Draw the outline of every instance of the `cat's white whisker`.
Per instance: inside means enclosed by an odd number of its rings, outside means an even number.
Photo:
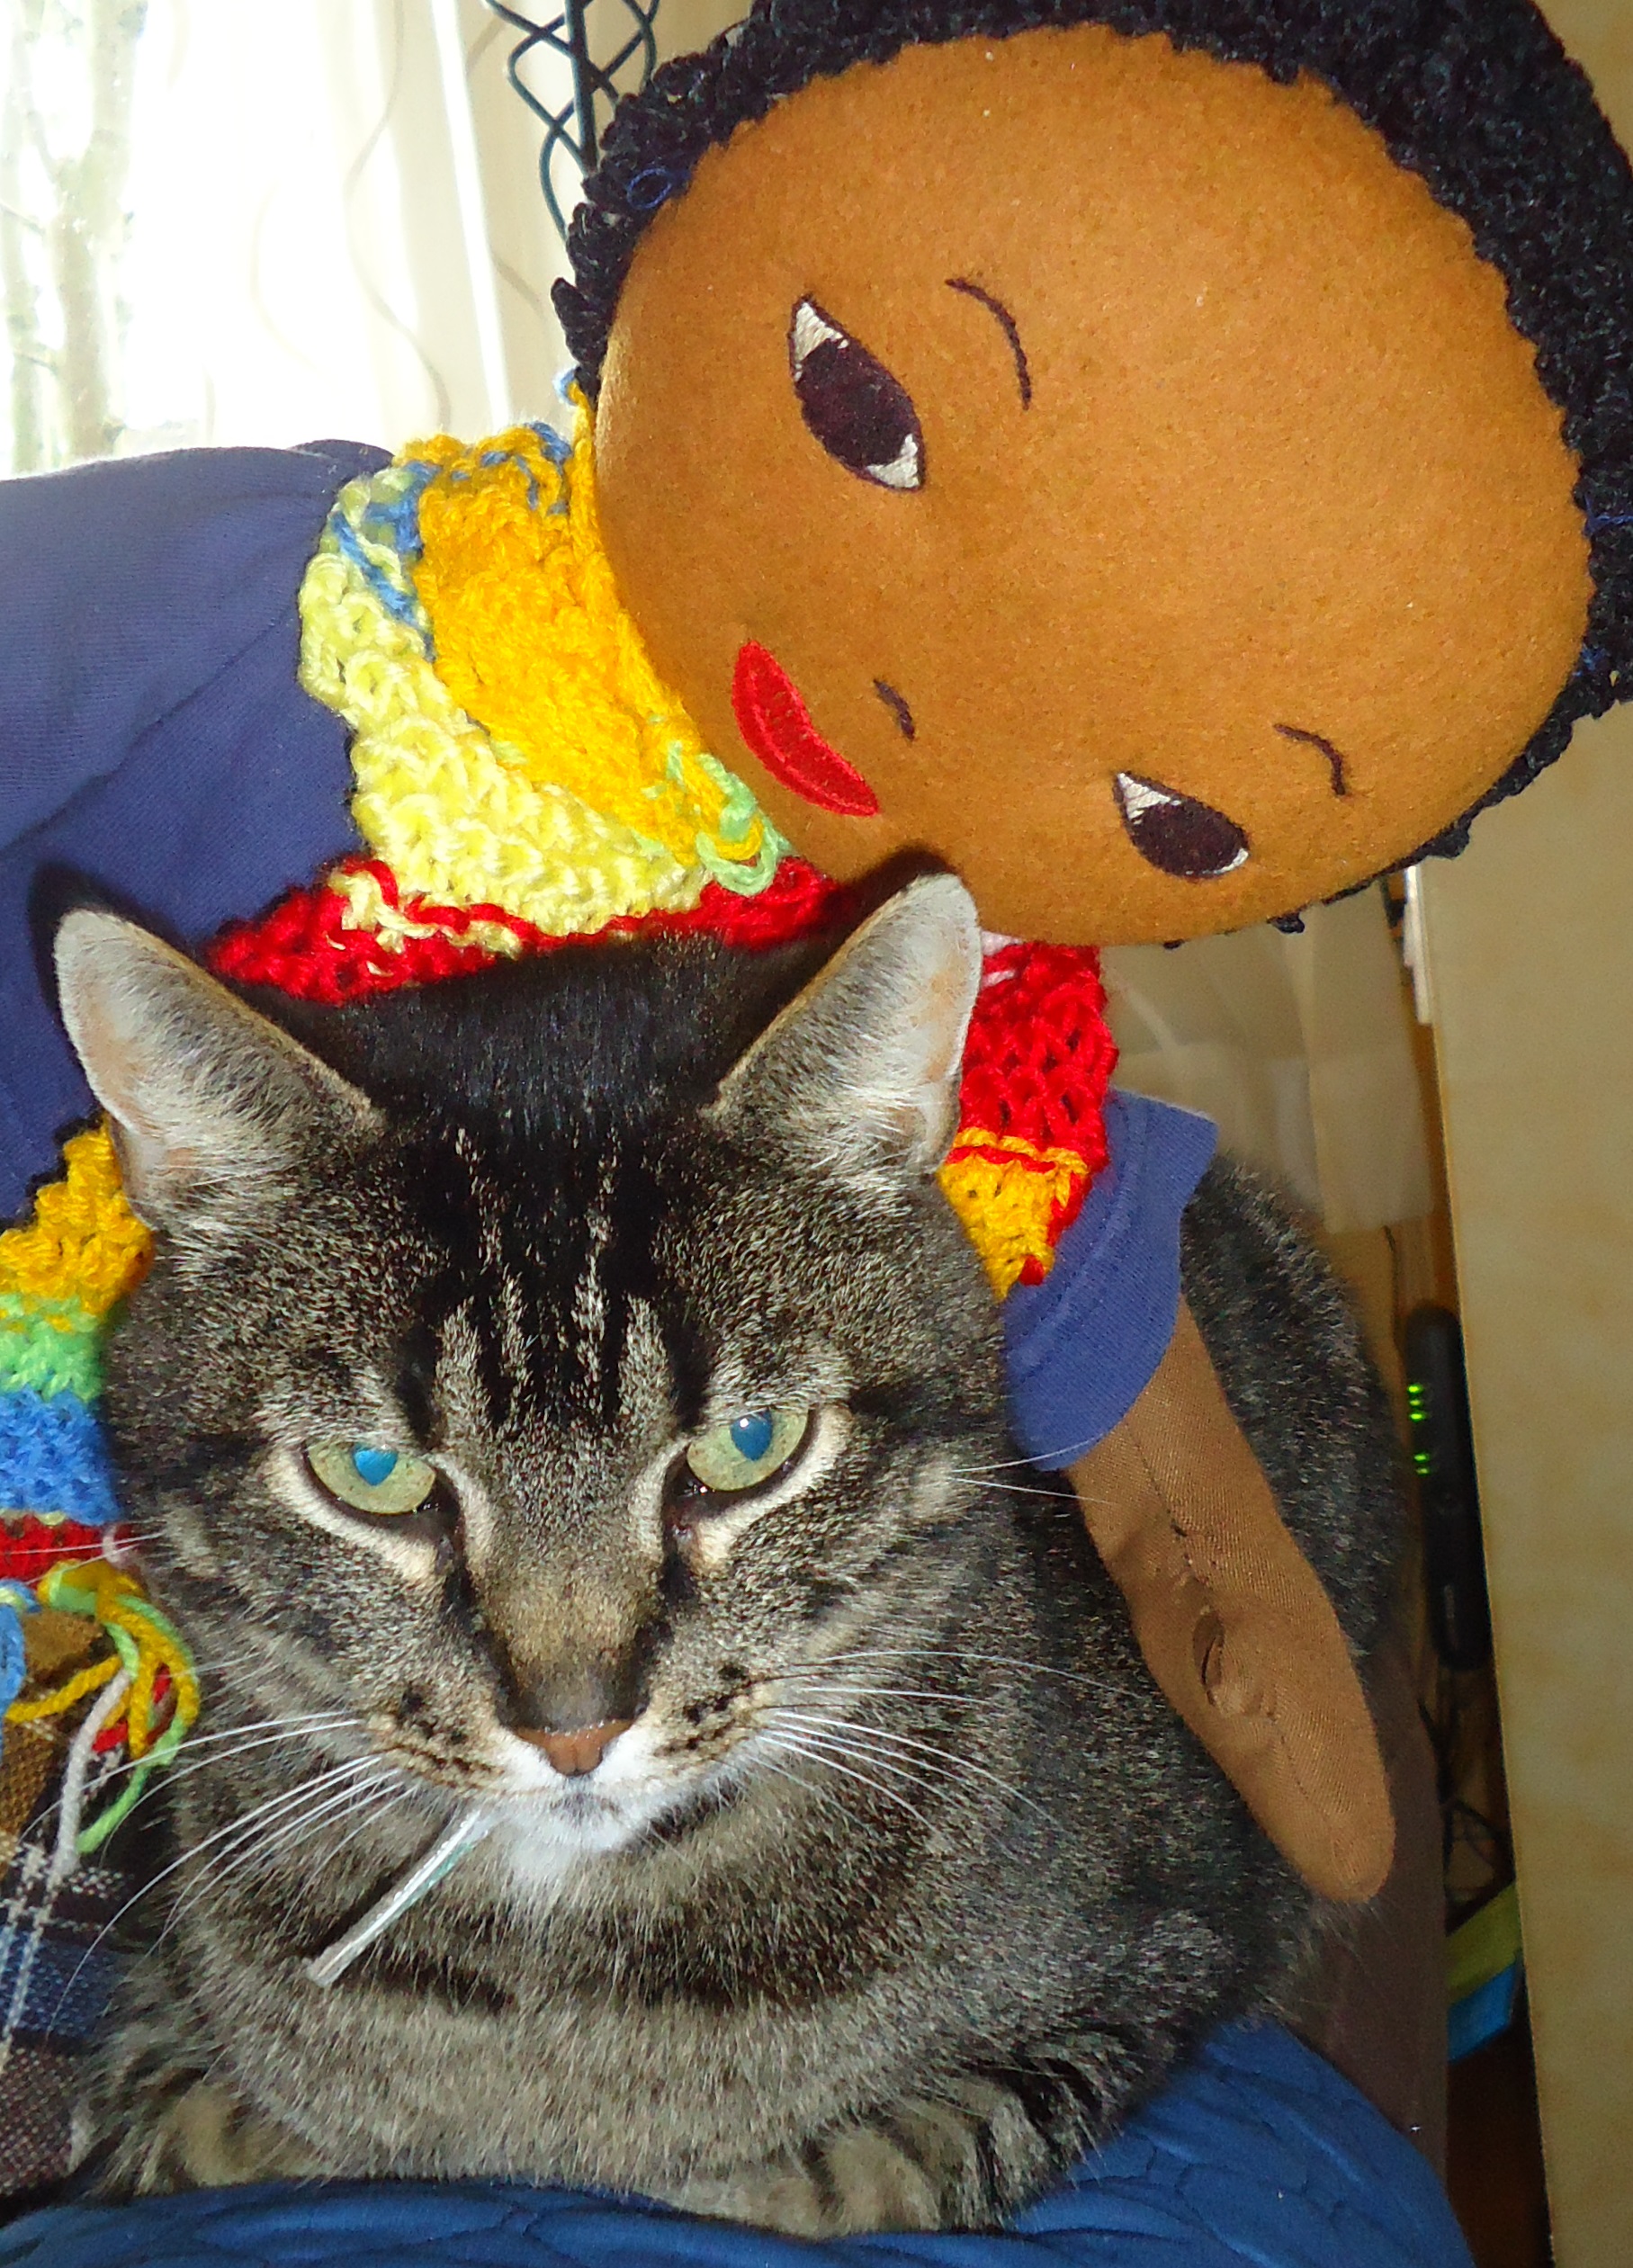
[[[947,1477],[953,1484],[981,1493],[991,1492],[1037,1498],[1063,1506],[1077,1500],[1064,1497],[1060,1491],[954,1473]]]
[[[412,1799],[418,1791],[408,1786],[400,1786],[394,1789],[376,1790],[372,1787],[366,1791],[376,1798],[366,1809],[358,1824],[324,1852],[319,1865],[326,1865],[354,1842],[378,1817]]]
[[[1027,1467],[1034,1469],[1062,1469],[1078,1457],[1087,1455],[1104,1437],[1103,1431],[1066,1444],[1056,1446],[1036,1456],[1018,1455],[985,1465],[959,1467],[964,1475],[968,1475]]]
[[[126,1816],[132,1816],[156,1797],[209,1766],[232,1762],[241,1755],[322,1727],[330,1720],[318,1719],[266,1720],[267,1727],[226,1728],[209,1734],[191,1734],[176,1760],[158,1773]],[[100,1773],[95,1785],[99,1793],[115,1781],[142,1769],[150,1759],[130,1757]],[[29,1839],[62,1809],[61,1797],[38,1809],[30,1822]],[[332,1722],[360,1724],[349,1712],[334,1712]],[[215,1754],[201,1757],[198,1751],[213,1747]]]
[[[53,2026],[89,1960],[123,1919],[146,1897],[181,1869],[195,1862],[210,1847],[226,1837],[247,1832],[265,1813],[281,1811],[330,1782],[337,1775],[355,1769],[352,1766],[340,1766],[317,1775],[265,1801],[248,1814],[229,1822],[199,1842],[192,1845],[139,1887],[97,1931],[65,1983],[46,2028]]]
[[[297,1848],[329,1819],[347,1816],[389,1788],[384,1760],[372,1759],[380,1770],[372,1777],[360,1773],[346,1785],[327,1793],[322,1801],[290,1818],[280,1820],[243,1845],[216,1855],[206,1882],[189,1886],[178,1904],[178,1917],[181,1906],[196,1902],[207,1891],[212,1893],[231,1875],[248,1866]]]
[[[928,1815],[893,1788],[839,1759],[848,1752],[832,1747],[821,1735],[812,1731],[792,1732],[781,1727],[775,1733],[761,1734],[760,1738],[781,1747],[786,1753],[800,1755],[866,1788],[896,1805],[928,1832],[934,1832],[934,1823]]]
[[[875,1747],[846,1739],[812,1721],[802,1720],[791,1728],[811,1743],[820,1744],[824,1753],[883,1772],[929,1796],[934,1790],[943,1797],[949,1797],[959,1806],[973,1806],[975,1801],[973,1791],[952,1783],[945,1774],[938,1784],[916,1760],[911,1762],[901,1758],[881,1754]]]
[[[929,1794],[932,1789],[965,1806],[975,1807],[980,1800],[974,1789],[960,1783],[960,1771],[968,1768],[961,1758],[928,1759],[903,1752],[882,1752],[878,1743],[865,1736],[872,1728],[856,1726],[848,1720],[817,1718],[788,1712],[785,1718],[813,1739],[821,1739],[838,1752],[904,1779]]]
[[[926,1662],[931,1658],[1005,1668],[1024,1672],[1028,1677],[1050,1678],[1090,1690],[1116,1695],[1125,1690],[1117,1684],[1019,1657],[995,1655],[939,1642],[933,1647],[868,1647],[839,1653],[812,1663],[789,1665],[777,1671],[778,1677],[822,1674],[836,1664],[901,1659]]]
[[[371,1783],[362,1790],[351,1812],[343,1811],[340,1815],[341,1821],[359,1814],[357,1824],[321,1854],[317,1871],[320,1872],[388,1814],[411,1799],[417,1791],[407,1787],[383,1789]]]
[[[773,1725],[779,1740],[794,1736],[812,1746],[885,1773],[927,1794],[930,1791],[930,1777],[908,1759],[879,1754],[846,1736],[846,1730],[784,1710]],[[967,1789],[950,1788],[945,1791],[956,1801],[971,1801]]]
[[[238,1815],[190,1847],[137,1893],[139,1899],[180,1869],[203,1863],[206,1878],[218,1861],[254,1841],[264,1829],[268,1829],[306,1803],[356,1775],[371,1759],[364,1759],[331,1768],[261,1802],[246,1814]],[[193,1886],[182,1885],[183,1898]]]
[[[880,1743],[892,1749],[933,1760],[947,1769],[949,1776],[966,1773],[985,1780],[1010,1799],[1028,1806],[1047,1819],[1054,1815],[1020,1788],[963,1753],[858,1720],[813,1716],[802,1707],[794,1715],[799,1725],[851,1731],[861,1744]],[[819,1698],[835,1699],[836,1694]]]
[[[270,1856],[292,1842],[297,1844],[335,1814],[345,1816],[351,1806],[385,1783],[360,1780],[363,1769],[372,1765],[382,1775],[390,1770],[383,1759],[374,1756],[360,1760],[351,1774],[351,1784],[334,1788],[292,1820],[283,1816],[275,1821],[265,1823],[265,1830],[216,1852],[198,1881],[188,1884],[175,1903],[160,1937],[166,1933],[207,1895],[213,1895],[229,1877],[257,1860]]]

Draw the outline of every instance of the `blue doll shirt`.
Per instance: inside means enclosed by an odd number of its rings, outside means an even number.
[[[345,807],[350,778],[343,723],[299,689],[297,591],[336,492],[347,480],[386,462],[385,453],[342,442],[293,451],[218,449],[93,464],[58,474],[0,483],[0,1222],[22,1211],[31,1181],[57,1170],[58,1135],[93,1105],[48,1000],[42,952],[68,875],[80,877],[188,944],[205,940],[228,919],[251,912],[349,848]]]

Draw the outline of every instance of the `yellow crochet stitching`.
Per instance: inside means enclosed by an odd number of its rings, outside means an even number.
[[[443,904],[491,903],[552,935],[594,931],[616,916],[695,905],[707,880],[734,858],[735,888],[753,890],[768,881],[782,847],[740,786],[680,734],[681,713],[659,689],[600,560],[587,474],[579,474],[584,522],[563,511],[565,479],[530,427],[470,452],[443,439],[412,453],[413,462],[344,490],[301,588],[301,684],[353,727],[354,817],[369,847],[390,866],[404,894]],[[419,515],[450,542],[474,507],[470,536],[525,563],[527,533],[543,527],[566,557],[534,603],[545,606],[525,655],[507,645],[509,665],[577,687],[577,707],[564,694],[556,737],[529,749],[489,731],[463,709],[426,651],[425,612],[389,542],[392,511],[417,495]],[[473,639],[488,608],[504,613],[499,579],[483,574],[481,547],[459,552],[487,597],[454,610]],[[391,944],[411,931],[353,899],[352,919]],[[657,766],[630,793],[614,759],[633,737],[636,765]],[[639,731],[626,712],[630,686],[652,707]],[[450,605],[448,577],[421,561],[419,572]],[[579,783],[610,796],[617,811],[587,801]],[[595,676],[624,691],[624,707],[612,693],[592,694]],[[462,667],[469,684],[480,674],[468,638]],[[690,837],[677,814],[689,809]]]
[[[365,868],[350,871],[336,869],[327,877],[327,887],[346,903],[341,926],[372,933],[394,951],[407,939],[446,936],[506,957],[519,958],[525,950],[524,939],[502,922],[474,919],[453,928],[446,921],[417,921],[389,901],[375,874]]]
[[[616,914],[695,903],[704,877],[680,868],[662,848],[608,822],[559,786],[530,783],[517,753],[496,743],[462,712],[433,670],[410,627],[387,611],[354,560],[326,548],[312,560],[303,583],[301,682],[308,691],[341,713],[353,729],[354,819],[368,847],[391,867],[404,892],[443,903],[491,902],[554,935],[597,929]]]
[[[130,1212],[123,1196],[112,1141],[104,1126],[74,1135],[64,1146],[65,1177],[39,1190],[31,1221],[0,1233],[0,1293],[31,1299],[75,1300],[91,1315],[100,1317],[139,1280],[151,1258],[152,1238],[145,1225]]]
[[[662,843],[682,865],[707,864],[730,886],[747,891],[764,884],[776,860],[762,857],[771,832],[748,789],[707,756],[691,719],[653,668],[642,641],[620,600],[601,541],[596,499],[592,423],[580,403],[570,459],[560,464],[534,429],[523,427],[467,450],[442,437],[415,452],[441,468],[418,501],[421,555],[414,583],[430,625],[438,674],[469,713],[525,755],[532,776],[557,781],[601,813]]]
[[[1021,1137],[961,1128],[956,1149],[938,1172],[940,1185],[984,1265],[997,1298],[1003,1299],[1031,1260],[1046,1271],[1055,1257],[1048,1233],[1058,1206],[1065,1204],[1088,1174],[1083,1158],[1066,1149],[1039,1147]]]

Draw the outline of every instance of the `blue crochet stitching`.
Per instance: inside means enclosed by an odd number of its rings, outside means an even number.
[[[521,466],[527,484],[529,510],[537,511],[539,495],[537,479],[531,469],[516,452],[495,449],[483,453],[478,460],[480,465],[486,467],[514,462]]]
[[[8,1594],[0,1602],[0,1718],[20,1694],[27,1675],[26,1652],[22,1625],[22,1609]]]
[[[405,485],[394,500],[371,498],[362,516],[363,533],[372,541],[388,542],[405,563],[417,563],[424,552],[418,510],[426,489],[437,475],[437,466],[416,461],[404,467]]]
[[[408,624],[424,641],[429,637],[425,613],[415,594],[399,591],[365,551],[357,534],[346,522],[336,515],[330,519],[338,546],[345,557],[357,568],[379,600],[394,617]]]
[[[86,1525],[107,1525],[121,1517],[103,1428],[91,1407],[76,1395],[67,1392],[47,1399],[30,1388],[0,1394],[0,1511],[62,1513]]]

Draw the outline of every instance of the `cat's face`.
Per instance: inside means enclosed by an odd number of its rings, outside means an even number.
[[[996,1323],[980,1270],[929,1178],[946,1143],[980,949],[965,898],[943,878],[893,900],[743,1053],[738,1040],[765,982],[716,956],[644,963],[621,947],[483,981],[485,1068],[460,1086],[407,1001],[331,1035],[324,1063],[151,941],[103,916],[71,916],[61,950],[65,1013],[115,1125],[133,1200],[160,1231],[160,1260],[113,1353],[110,1403],[158,1583],[245,1717],[336,1711],[321,1737],[338,1758],[373,1753],[411,1784],[497,1807],[517,1872],[547,1879],[564,1861],[718,1806],[802,1753],[846,1655],[902,1645],[959,1570],[945,1535],[972,1510],[971,1469],[1003,1454]],[[595,1028],[652,1008],[659,1036],[643,1050]]]

